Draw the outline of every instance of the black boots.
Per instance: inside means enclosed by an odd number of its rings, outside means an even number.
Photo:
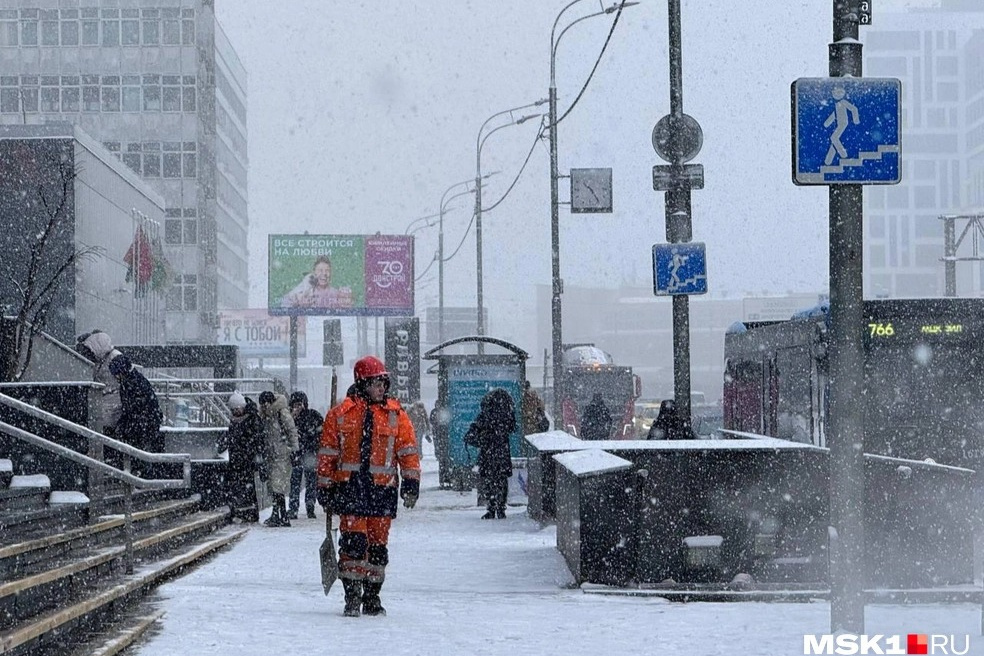
[[[363,585],[362,581],[344,579],[342,580],[344,591],[345,605],[343,613],[345,617],[356,617],[360,616],[360,610],[363,600]]]
[[[265,526],[272,527],[291,527],[287,514],[285,499],[284,495],[280,494],[273,494],[273,507],[271,515],[264,523]]]
[[[370,582],[366,581],[363,585],[362,613],[368,616],[382,616],[386,615],[386,610],[381,604],[379,594],[382,586],[382,582]]]
[[[306,509],[306,514],[307,518],[311,519],[315,519],[316,517],[314,506],[308,506]]]

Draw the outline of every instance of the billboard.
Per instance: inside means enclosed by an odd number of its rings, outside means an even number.
[[[219,310],[219,322],[217,342],[221,344],[238,346],[242,357],[254,357],[289,358],[289,316],[271,316],[266,309],[246,309],[244,310]],[[306,320],[298,320],[297,325],[298,357],[306,356]]]
[[[419,319],[411,317],[409,318],[389,318],[385,320],[385,366],[390,374],[391,386],[389,393],[406,406],[420,399],[420,364]]]
[[[404,235],[304,235],[269,234],[268,308],[271,315],[355,316],[410,316],[414,314],[414,300],[413,237]]]

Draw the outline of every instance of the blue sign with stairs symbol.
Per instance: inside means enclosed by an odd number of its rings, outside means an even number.
[[[800,78],[792,84],[793,128],[793,182],[800,185],[858,184],[897,184],[901,179],[901,81],[889,78]]]
[[[689,242],[687,243],[677,243],[657,244],[653,246],[654,291],[655,295],[692,295],[707,293],[706,257],[705,244],[700,242]]]

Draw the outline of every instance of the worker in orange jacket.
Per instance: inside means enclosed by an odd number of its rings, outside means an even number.
[[[319,501],[327,513],[340,515],[339,574],[345,593],[345,616],[371,615],[386,615],[379,596],[385,576],[388,554],[387,544],[391,521],[397,515],[398,493],[407,508],[413,508],[419,496],[420,482],[420,464],[412,422],[398,401],[388,396],[389,375],[380,359],[368,355],[354,365],[355,384],[351,394],[327,413],[323,427],[318,465]]]

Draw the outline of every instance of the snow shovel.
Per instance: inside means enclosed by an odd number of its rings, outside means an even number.
[[[325,595],[327,596],[333,584],[338,577],[338,565],[331,530],[331,515],[326,513],[326,536],[319,549],[321,567],[322,583]]]

